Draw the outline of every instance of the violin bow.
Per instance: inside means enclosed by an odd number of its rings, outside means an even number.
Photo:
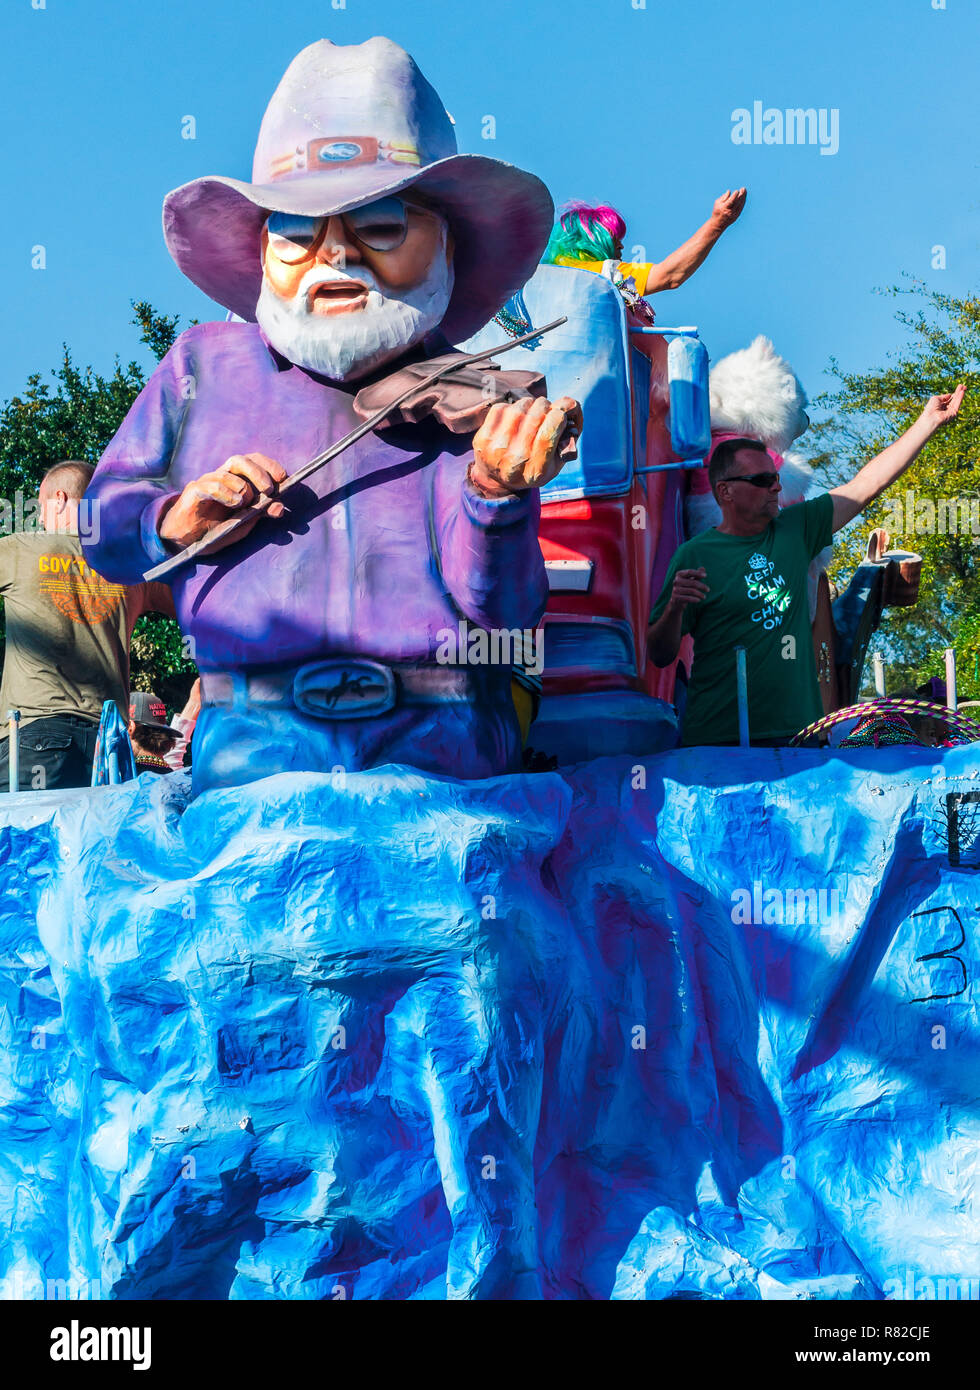
[[[464,354],[416,381],[402,393],[342,438],[288,476],[273,494],[260,494],[256,502],[245,512],[219,523],[197,540],[144,573],[144,581],[160,580],[184,564],[192,561],[217,542],[232,535],[254,519],[257,513],[265,513],[271,505],[362,437],[376,428],[396,409],[420,391],[462,367],[479,363],[527,343],[567,322],[567,316],[562,316],[546,325],[497,346],[476,353]]]

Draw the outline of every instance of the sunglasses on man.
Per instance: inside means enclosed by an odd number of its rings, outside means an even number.
[[[433,216],[431,210],[397,196],[390,196],[339,214],[349,235],[366,248],[382,252],[395,250],[405,242],[410,216]],[[266,222],[270,248],[279,260],[287,264],[296,264],[313,256],[324,239],[330,217],[317,218],[282,212],[272,212]]]
[[[771,488],[779,479],[778,471],[763,471],[756,474],[727,477],[721,480],[725,482],[744,482],[758,488]]]

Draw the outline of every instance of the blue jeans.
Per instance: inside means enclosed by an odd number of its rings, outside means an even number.
[[[61,714],[33,720],[21,728],[19,738],[19,791],[62,789],[90,786],[94,753],[98,730],[98,722],[80,715]],[[9,738],[0,739],[0,794],[9,791]]]
[[[246,708],[204,704],[194,733],[192,779],[194,796],[209,788],[237,786],[282,772],[354,772],[395,762],[426,772],[471,781],[521,770],[521,736],[509,688],[509,671],[488,682],[485,697],[474,702],[450,701],[400,706],[376,717],[344,720],[319,719],[291,707],[250,705]]]

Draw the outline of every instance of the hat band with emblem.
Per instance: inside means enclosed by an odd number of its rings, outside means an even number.
[[[404,164],[418,166],[421,162],[417,148],[409,143],[388,142],[367,136],[342,136],[312,140],[270,160],[269,179],[273,181],[308,172],[347,168],[370,163]]]

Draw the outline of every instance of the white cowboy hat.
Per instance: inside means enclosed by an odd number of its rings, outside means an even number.
[[[548,241],[554,214],[552,199],[541,179],[510,164],[480,155],[458,155],[452,123],[439,98],[408,53],[389,39],[375,37],[359,45],[339,46],[323,39],[307,47],[293,60],[272,97],[260,128],[251,183],[223,176],[201,177],[174,190],[164,199],[163,222],[167,247],[180,269],[209,296],[244,319],[252,322],[261,285],[260,233],[268,212],[277,211],[320,217],[336,214],[414,186],[447,217],[454,239],[454,291],[441,328],[451,341],[462,341],[489,320],[533,272]]]

